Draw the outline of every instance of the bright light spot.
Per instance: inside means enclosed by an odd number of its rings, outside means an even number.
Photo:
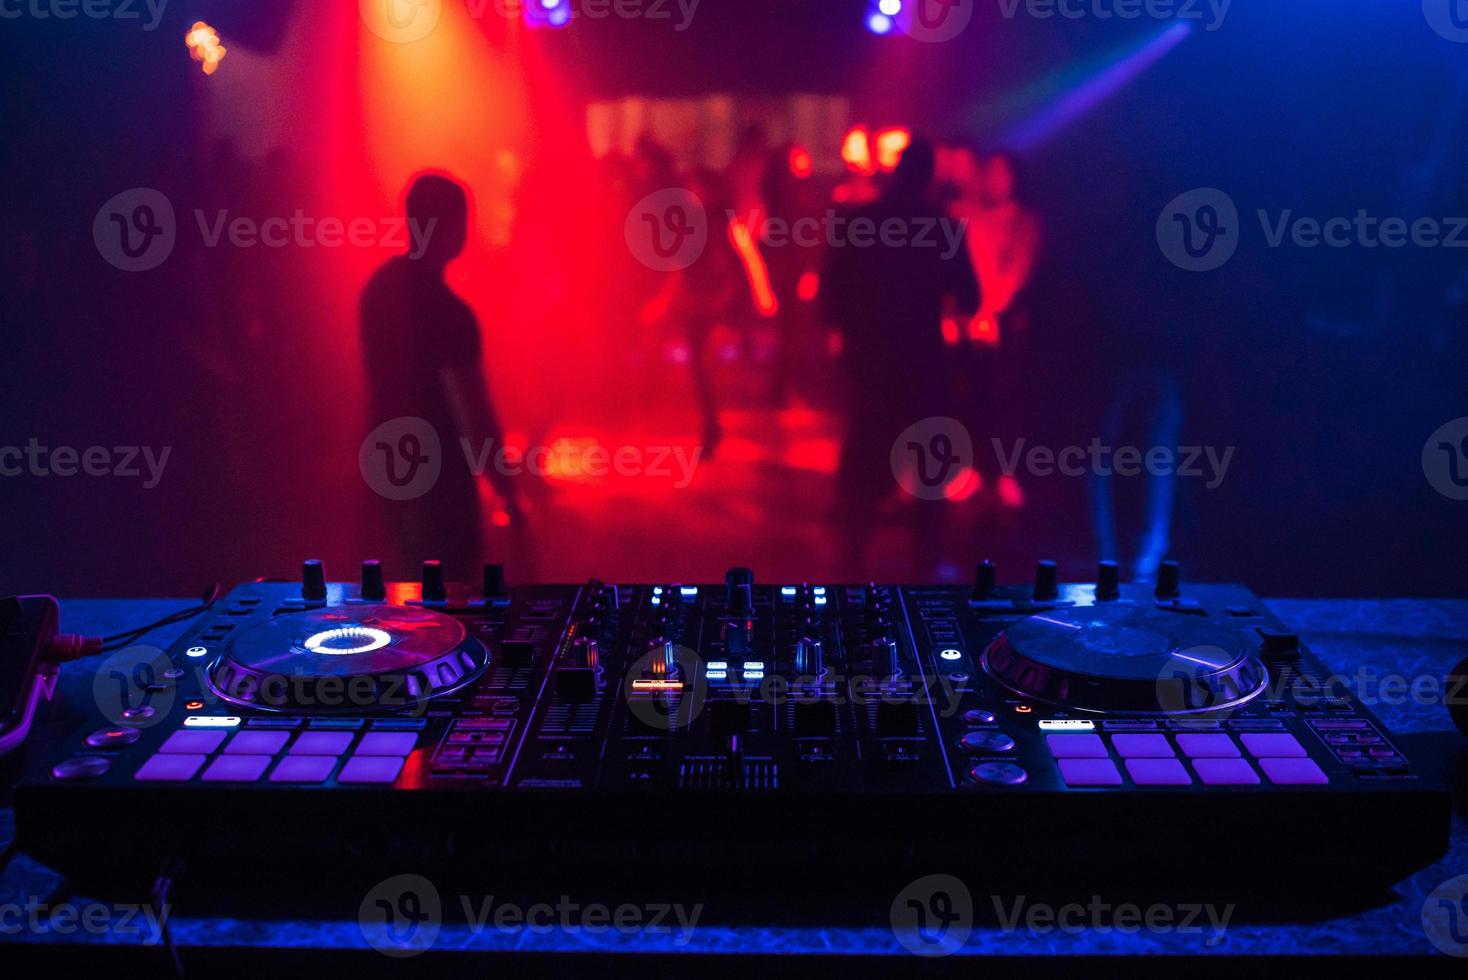
[[[911,134],[909,129],[898,127],[883,130],[876,136],[876,145],[877,163],[883,170],[888,171],[895,169],[903,153],[911,143]]]
[[[990,346],[998,346],[1000,342],[999,324],[997,318],[990,314],[983,314],[973,318],[969,323],[967,329],[968,338],[972,341]]]
[[[869,133],[865,126],[858,126],[849,131],[843,140],[841,151],[841,158],[850,169],[858,173],[869,176],[875,172],[872,158]]]
[[[794,146],[789,152],[789,164],[791,172],[795,177],[802,179],[810,177],[813,171],[813,160],[809,151],[800,146]]]
[[[220,42],[220,38],[217,32],[204,21],[196,21],[185,36],[185,42],[190,51],[192,59],[201,63],[202,69],[206,75],[213,75],[228,51]]]
[[[820,280],[819,274],[811,269],[801,275],[797,284],[797,295],[799,300],[803,302],[811,302],[815,300],[819,292]]]
[[[1025,500],[1024,492],[1015,478],[1009,475],[1000,475],[998,482],[998,495],[1001,502],[1004,506],[1017,509],[1023,507]]]
[[[868,29],[873,33],[880,35],[884,35],[890,32],[892,25],[892,19],[887,15],[880,12],[874,12],[868,17],[867,22]]]
[[[813,588],[813,594],[817,596],[822,596],[826,595],[827,591],[826,587],[822,586],[817,586]]]
[[[902,0],[880,0],[878,7],[880,13],[889,17],[894,17],[899,14],[902,8]]]
[[[794,586],[786,586],[781,589],[782,596],[793,596],[797,594],[797,588]]]
[[[827,598],[824,596],[817,596],[814,600],[814,604],[818,606],[822,606],[827,604]]]
[[[202,658],[206,656],[208,652],[206,648],[201,646],[189,647],[186,653],[191,658]]]
[[[756,307],[763,317],[773,317],[779,312],[779,304],[771,283],[767,266],[756,242],[754,231],[740,219],[732,219],[728,227],[728,234],[731,242],[742,262]]]
[[[743,672],[747,673],[752,672],[761,672],[765,669],[765,665],[763,661],[744,661],[742,668]]]
[[[965,466],[956,478],[945,487],[944,496],[949,502],[960,503],[969,499],[983,487],[983,479],[977,470],[971,467]]]
[[[682,596],[689,597],[696,596],[698,593],[698,588],[695,586],[682,586],[679,591]]]
[[[392,640],[391,634],[384,630],[370,627],[355,626],[325,630],[312,635],[304,641],[303,646],[311,652],[332,655],[348,655],[370,652],[387,646]],[[339,644],[351,641],[357,641],[356,645],[344,646]]]
[[[718,671],[727,670],[727,661],[718,660],[720,661],[711,661],[707,663],[707,671]]]
[[[943,660],[952,661],[960,660],[962,656],[962,652],[956,649],[949,648],[941,651],[940,656]]]
[[[942,322],[941,327],[942,336],[944,343],[950,346],[956,346],[960,340],[960,329],[957,320],[951,317],[945,317]]]

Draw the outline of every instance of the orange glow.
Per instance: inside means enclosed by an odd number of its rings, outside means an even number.
[[[841,157],[850,170],[868,177],[876,172],[873,162],[869,132],[865,126],[857,126],[850,130],[844,138],[841,149]]]
[[[811,302],[815,300],[819,292],[820,278],[817,272],[809,270],[800,275],[797,285],[797,298],[803,302]]]
[[[972,319],[967,326],[968,339],[975,342],[996,347],[1000,345],[1000,330],[997,318],[991,314],[980,314]]]
[[[184,38],[193,60],[200,62],[205,76],[213,75],[227,53],[227,49],[221,44],[219,34],[204,21],[196,21]]]
[[[1014,709],[1016,713],[1025,714],[1031,713],[1033,710],[1031,706],[1024,704],[1016,705]]]
[[[631,685],[634,691],[681,691],[684,687],[683,681],[674,680],[651,679],[634,679]]]
[[[756,307],[762,316],[773,317],[778,313],[779,305],[770,280],[767,266],[750,229],[739,219],[732,219],[729,226],[729,237],[744,267]]]
[[[810,152],[800,146],[795,146],[789,152],[789,164],[792,175],[800,179],[805,179],[811,176],[813,171],[813,162]]]
[[[897,165],[902,154],[911,143],[911,133],[907,128],[895,127],[880,131],[876,138],[876,153],[878,166],[885,171],[892,171]]]

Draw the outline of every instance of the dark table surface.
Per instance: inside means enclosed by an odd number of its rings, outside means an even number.
[[[1468,601],[1366,600],[1272,600],[1267,603],[1336,673],[1359,678],[1363,690],[1383,692],[1367,705],[1394,731],[1414,758],[1445,767],[1455,791],[1454,833],[1447,857],[1378,895],[1346,898],[1313,894],[1308,882],[1281,882],[1282,899],[1269,914],[1239,909],[1223,934],[1103,930],[1041,933],[1001,928],[994,916],[981,914],[959,955],[1029,956],[1043,954],[1102,956],[1163,953],[1207,957],[1242,955],[1390,956],[1436,954],[1423,929],[1424,901],[1441,883],[1468,872],[1468,830],[1464,820],[1468,742],[1454,730],[1444,705],[1396,695],[1389,678],[1437,677],[1468,654]],[[502,930],[444,922],[433,952],[563,952],[696,957],[700,954],[909,955],[893,934],[889,917],[890,895],[874,897],[864,908],[861,897],[829,896],[846,907],[823,923],[819,908],[806,911],[799,926],[763,911],[732,921],[703,917],[691,934]],[[267,949],[306,958],[362,951],[376,958],[355,917],[360,895],[334,908],[308,913],[191,914],[183,907],[171,919],[173,942],[185,955]],[[110,634],[191,603],[186,600],[76,600],[63,603],[63,628],[71,632]],[[88,897],[72,895],[58,874],[12,852],[0,878],[0,909],[28,903],[89,903]],[[67,933],[45,928],[6,929],[0,917],[0,943],[28,943],[31,950],[139,946],[149,935]],[[79,724],[80,713],[66,704],[68,689],[85,698],[86,664],[68,665],[61,694],[35,739],[41,742]],[[0,845],[8,850],[14,827],[11,811],[0,808]],[[980,882],[967,882],[980,913],[989,906]],[[147,641],[164,647],[181,628],[151,634]],[[22,760],[8,760],[3,768],[7,787]],[[783,920],[785,925],[748,924]],[[550,900],[560,893],[550,883]]]

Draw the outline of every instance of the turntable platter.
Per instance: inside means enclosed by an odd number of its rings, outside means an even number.
[[[1263,689],[1268,675],[1248,634],[1209,622],[1147,607],[1119,606],[1086,606],[1051,611],[1022,620],[999,635],[985,653],[984,664],[989,673],[1011,691],[1035,700],[1099,713],[1178,713],[1228,710],[1253,698]]]
[[[354,713],[411,706],[459,687],[476,676],[486,663],[485,649],[468,635],[461,621],[427,609],[379,604],[307,610],[284,614],[238,633],[209,671],[210,686],[226,701],[258,708],[311,713]]]

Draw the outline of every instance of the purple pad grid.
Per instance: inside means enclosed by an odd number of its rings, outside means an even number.
[[[231,755],[226,753],[218,756],[204,773],[202,779],[207,782],[254,782],[262,776],[272,760],[272,755]]]
[[[225,755],[261,755],[272,756],[279,753],[289,739],[289,732],[265,731],[243,731],[236,734],[225,748]]]
[[[1112,745],[1123,759],[1173,759],[1175,754],[1165,735],[1157,734],[1118,734],[1111,737]]]
[[[353,735],[349,732],[305,732],[299,736],[288,752],[292,755],[313,755],[336,756],[345,751],[352,741]]]
[[[1241,758],[1203,758],[1194,760],[1193,766],[1201,781],[1206,785],[1257,785],[1260,781],[1258,776],[1248,762]]]
[[[1058,762],[1062,776],[1068,786],[1118,786],[1122,784],[1122,777],[1110,759],[1080,758],[1062,758]]]
[[[1305,758],[1308,754],[1291,733],[1247,733],[1240,736],[1240,739],[1248,751],[1257,758]]]
[[[1193,759],[1214,758],[1236,758],[1240,756],[1239,749],[1228,734],[1216,733],[1212,734],[1186,733],[1175,736],[1184,754]]]
[[[147,760],[136,772],[135,779],[142,781],[188,781],[201,768],[207,757],[202,754],[165,754],[160,752]]]
[[[1046,736],[1048,745],[1054,757],[1058,759],[1109,759],[1108,752],[1099,735],[1091,734],[1050,734]]]
[[[1259,761],[1259,765],[1271,782],[1282,785],[1326,785],[1329,781],[1326,775],[1315,762],[1307,758],[1264,758]]]
[[[390,756],[405,757],[415,749],[418,734],[410,732],[401,733],[389,732],[369,732],[363,736],[355,751],[355,756]]]
[[[191,755],[196,754],[207,755],[215,751],[224,740],[226,733],[221,731],[201,730],[180,730],[173,733],[158,751],[162,753]]]

